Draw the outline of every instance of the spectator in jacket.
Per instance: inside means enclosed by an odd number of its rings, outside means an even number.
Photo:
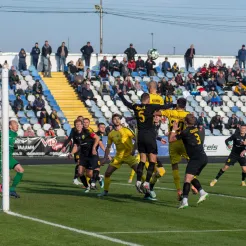
[[[90,82],[91,78],[91,71],[89,67],[88,67],[84,73],[83,76],[84,76],[84,80],[89,80]]]
[[[225,86],[226,82],[225,76],[223,72],[220,72],[218,77],[217,78],[217,85],[221,87],[222,88]]]
[[[234,72],[230,72],[232,73],[228,75],[228,80],[227,85],[234,86],[236,85],[238,81],[236,77],[235,76]]]
[[[82,58],[79,58],[77,62],[76,63],[76,67],[78,72],[80,72],[84,71],[84,64]]]
[[[234,94],[238,96],[245,95],[246,95],[246,86],[243,85],[241,81],[235,88],[234,93]]]
[[[149,56],[146,61],[145,64],[146,69],[147,71],[147,75],[150,76],[154,76],[155,74],[154,64],[155,65],[156,65],[155,61]]]
[[[110,70],[112,77],[113,75],[113,74],[115,71],[118,72],[120,71],[120,66],[119,62],[116,58],[116,56],[113,56],[113,59],[110,61],[109,66],[109,72]]]
[[[74,81],[74,79],[77,72],[77,67],[75,66],[73,61],[72,60],[67,64],[68,68],[69,80],[72,84]]]
[[[24,131],[24,137],[35,137],[35,134],[31,127],[32,126],[28,126],[26,131]]]
[[[26,98],[27,100],[29,95],[33,95],[33,86],[30,85],[26,88],[25,93]]]
[[[16,94],[23,95],[24,95],[24,90],[25,92],[26,87],[24,87],[22,83],[20,82],[22,81],[18,81],[16,84],[15,89]]]
[[[84,45],[80,50],[84,58],[85,62],[85,66],[90,67],[90,63],[91,55],[94,51],[93,47],[92,47],[90,42],[87,42],[87,45]]]
[[[110,74],[106,68],[106,67],[103,66],[100,71],[98,75],[101,81],[101,82],[107,80],[107,79],[110,75]]]
[[[45,125],[43,124],[48,124],[49,122],[49,116],[45,109],[42,109],[40,114],[39,121],[42,127]]]
[[[57,50],[58,62],[58,70],[59,72],[64,71],[64,67],[66,63],[66,59],[68,55],[68,50],[66,46],[65,47],[65,42],[62,42],[61,46],[60,47],[59,46]]]
[[[128,76],[129,73],[128,64],[126,57],[124,57],[120,64],[120,68],[121,74],[125,79],[127,75]]]
[[[241,69],[243,66],[244,70],[245,68],[246,54],[245,45],[242,45],[242,48],[238,51],[238,55],[239,65]]]
[[[216,88],[217,84],[215,80],[215,78],[213,75],[211,78],[207,83],[206,89],[207,91],[211,91],[212,88]]]
[[[42,48],[42,59],[43,65],[44,77],[51,77],[51,67],[50,56],[52,52],[52,49],[47,40],[46,39],[44,46]]]
[[[37,111],[42,111],[44,110],[45,112],[45,103],[43,99],[42,98],[42,94],[39,94],[39,95],[35,100],[33,104],[34,111],[37,113]]]
[[[173,95],[175,90],[173,85],[171,84],[172,80],[170,79],[168,79],[168,81],[165,85],[164,90],[166,93],[166,95]]]
[[[238,128],[243,125],[245,124],[242,118],[243,117],[240,117],[237,123],[237,128]]]
[[[21,95],[17,95],[17,97],[15,101],[14,102],[13,109],[16,115],[19,111],[23,111],[24,107],[23,101],[22,100],[20,96]]]
[[[129,87],[128,82],[129,81],[124,80],[126,81],[122,81],[124,82],[119,85],[119,89],[125,94],[127,94],[127,93],[130,89],[132,87]]]
[[[224,126],[228,129],[236,129],[238,125],[238,120],[235,114],[231,114],[233,115],[229,118],[228,122],[229,123]]]
[[[134,59],[133,58],[130,60],[128,60],[128,69],[131,74],[136,68],[136,63]]]
[[[178,72],[177,76],[175,78],[175,82],[176,82],[178,86],[184,86],[184,81],[180,72]]]
[[[94,95],[91,89],[90,88],[90,83],[91,82],[87,81],[85,86],[82,90],[81,97],[83,101],[85,101],[89,99],[89,100],[93,100],[94,99]]]
[[[202,126],[206,129],[208,129],[209,126],[208,121],[206,116],[205,118],[203,111],[200,116],[198,118],[198,126]]]
[[[38,78],[33,86],[33,90],[34,94],[43,94],[42,87],[42,86],[39,81]]]
[[[212,118],[210,122],[210,125],[209,125],[211,133],[213,133],[213,130],[216,129],[220,130],[221,133],[222,131],[222,126],[223,128],[222,123],[221,116],[219,115],[217,115],[213,117]]]
[[[221,104],[221,100],[217,93],[218,92],[216,92],[214,87],[212,87],[210,92],[208,93],[208,97],[209,101],[207,102],[210,102],[212,106],[219,106]]]
[[[196,86],[204,86],[204,80],[202,74],[199,72],[198,72],[194,75],[194,79],[196,82]]]
[[[135,92],[140,91],[142,91],[142,88],[140,82],[137,80],[135,80],[134,88]]]
[[[124,54],[128,55],[127,56],[127,60],[130,61],[132,59],[136,60],[135,59],[135,54],[136,56],[137,52],[133,46],[133,44],[131,43],[129,48],[127,48],[124,52]]]
[[[179,68],[176,62],[173,64],[173,65],[171,70],[174,75],[175,77],[175,75],[179,70]]]
[[[236,80],[237,79],[240,83],[242,80],[242,75],[240,69],[238,69],[235,73]]]
[[[34,48],[33,46],[31,53],[33,67],[34,65],[37,70],[37,68],[38,63],[40,52],[40,47],[39,49],[38,44],[36,41]]]
[[[223,65],[222,60],[221,62],[221,57],[218,57],[218,60],[216,62],[216,66],[218,67],[222,67]]]
[[[141,59],[141,56],[139,56],[137,61],[136,62],[136,69],[139,73],[141,71],[144,72],[145,70],[145,65],[144,60]]]
[[[103,60],[100,61],[100,71],[102,67],[105,67],[108,71],[109,69],[109,63],[106,56],[105,57],[104,55]]]
[[[53,129],[57,129],[60,128],[60,121],[58,115],[57,117],[57,112],[56,110],[52,110],[51,114],[50,115],[50,122]]]
[[[196,82],[194,78],[193,77],[192,73],[189,73],[187,77],[186,86],[187,90],[190,91],[196,90]]]
[[[237,60],[235,60],[235,64],[234,62],[232,69],[235,73],[239,68],[240,71],[239,61]]]
[[[30,101],[29,100],[27,107],[26,105],[26,110],[33,110],[33,106],[32,106]]]
[[[20,81],[19,76],[18,76],[16,71],[13,71],[13,72],[9,79],[9,84],[11,89],[15,89],[15,85]]]
[[[110,95],[110,89],[106,82],[103,82],[100,87],[99,90],[99,91],[102,96],[105,95]]]
[[[189,49],[188,48],[184,56],[185,57],[186,69],[188,72],[190,66],[191,68],[193,65],[193,59],[195,54],[195,50],[194,45],[191,45]]]
[[[22,48],[19,53],[19,70],[25,71],[27,69],[26,60],[26,53],[24,49]]]
[[[165,60],[162,64],[162,71],[166,77],[166,73],[171,71],[171,65],[169,61],[168,62],[168,57],[165,57]]]

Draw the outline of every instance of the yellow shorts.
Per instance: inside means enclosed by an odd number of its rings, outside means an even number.
[[[139,163],[139,161],[137,157],[135,156],[130,155],[125,157],[121,157],[116,155],[110,163],[109,165],[110,165],[118,169],[119,168],[120,168],[123,163],[128,164],[130,168],[131,167]]]
[[[187,154],[182,140],[180,140],[173,142],[169,143],[169,152],[171,163],[172,164],[176,164],[180,162],[182,158],[182,157],[188,160],[189,158]]]

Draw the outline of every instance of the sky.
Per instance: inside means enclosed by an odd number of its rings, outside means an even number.
[[[183,55],[190,45],[194,44],[197,55],[236,55],[242,44],[246,43],[246,0],[226,0],[177,0],[173,1],[167,0],[102,0],[104,13],[103,20],[103,53],[121,54],[132,42],[139,54],[146,54],[152,45],[151,34],[153,32],[154,42],[154,48],[158,49],[160,54],[173,54],[175,48],[176,55]],[[55,53],[62,41],[69,42],[69,51],[75,53],[79,53],[81,47],[89,40],[97,53],[99,53],[99,15],[95,13],[81,13],[85,12],[94,12],[94,4],[99,4],[101,0],[0,0],[1,23],[0,46],[1,52],[18,52],[22,48],[29,52],[36,41],[42,46],[45,40],[49,41]],[[48,11],[56,11],[60,13],[45,13]],[[74,13],[63,13],[68,11]]]

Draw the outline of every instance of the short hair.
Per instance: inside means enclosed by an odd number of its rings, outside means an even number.
[[[246,127],[246,124],[244,123],[239,127]]]
[[[184,109],[186,106],[187,100],[184,98],[179,98],[177,101],[178,108],[179,107]]]
[[[84,121],[87,120],[90,122],[90,119],[89,118],[85,118],[83,119]]]
[[[157,89],[157,83],[155,81],[151,81],[150,83],[149,81],[148,88],[153,87],[156,89]]]
[[[143,93],[141,96],[141,101],[145,101],[150,98],[150,97],[148,93]]]
[[[36,42],[35,45],[39,43],[37,42]]]
[[[112,119],[112,120],[117,117],[119,117],[121,120],[121,115],[116,113],[117,114],[113,114]]]
[[[81,120],[77,119],[74,121],[74,127],[77,123],[81,123],[83,126],[83,122]]]
[[[82,117],[84,120],[84,117],[80,115],[80,116],[77,117],[77,119],[78,119]]]
[[[98,122],[98,126],[97,124],[98,128],[102,125],[106,126],[105,125],[105,124],[101,122],[99,124]]]
[[[189,114],[185,117],[185,121],[186,121],[188,125],[195,125],[196,123],[196,119],[194,115],[190,114]]]

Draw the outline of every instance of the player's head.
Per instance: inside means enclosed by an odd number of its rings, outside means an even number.
[[[179,98],[177,101],[177,107],[183,109],[186,107],[186,102],[187,102],[185,98]]]
[[[240,126],[240,134],[246,134],[246,124],[244,124]]]
[[[82,116],[78,116],[77,119],[81,120],[83,123],[84,117]]]
[[[112,122],[114,126],[118,126],[121,125],[121,116],[118,114],[114,114],[112,117]]]
[[[9,127],[11,131],[17,132],[18,130],[18,124],[15,120],[11,120],[9,123]]]
[[[151,83],[150,81],[148,85],[149,93],[156,93],[157,89],[157,83],[155,81],[151,81]]]
[[[99,123],[98,126],[98,131],[101,133],[105,133],[106,127],[107,126],[103,123]]]
[[[83,128],[83,122],[80,120],[78,119],[74,121],[74,125],[76,130],[80,132]]]
[[[196,123],[196,119],[194,115],[190,114],[188,114],[185,118],[185,123],[190,126],[194,126]]]
[[[162,118],[158,115],[155,115],[154,118],[154,123],[159,123],[161,119]]]
[[[143,93],[141,96],[141,102],[144,104],[149,104],[150,102],[150,97],[148,93]]]
[[[88,129],[90,124],[90,120],[88,118],[84,118],[83,121],[83,125],[85,129]]]

